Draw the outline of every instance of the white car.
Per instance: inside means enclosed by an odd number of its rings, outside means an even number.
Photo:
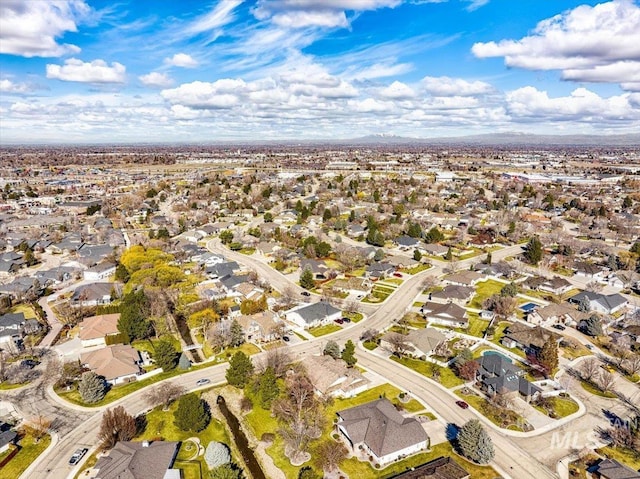
[[[196,381],[196,383],[197,386],[202,386],[210,383],[211,382],[210,379],[206,378],[203,378]]]
[[[81,448],[83,449],[78,449],[74,452],[69,461],[69,465],[73,466],[73,465],[77,464],[88,451],[88,449],[86,448]]]

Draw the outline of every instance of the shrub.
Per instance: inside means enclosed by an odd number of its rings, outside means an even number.
[[[205,452],[204,458],[210,470],[229,463],[231,460],[231,456],[228,448],[225,444],[215,441],[211,441],[208,445]]]

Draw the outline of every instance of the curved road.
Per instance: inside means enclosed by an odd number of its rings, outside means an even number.
[[[56,445],[44,452],[20,478],[27,479],[57,479],[72,478],[80,468],[81,464],[73,468],[68,465],[68,459],[77,447],[86,447],[93,451],[97,444],[97,435],[102,417],[101,410],[121,404],[130,413],[135,415],[148,410],[142,389],[105,407],[92,409],[76,407],[66,404],[61,399],[59,405],[78,412],[85,420],[68,434],[61,435]],[[394,381],[399,387],[409,390],[418,398],[432,407],[446,422],[460,424],[477,416],[470,410],[464,411],[454,406],[454,401],[449,392],[431,384],[411,371],[395,363],[370,355],[359,354],[360,364]],[[344,329],[332,335],[332,339],[343,340],[358,340],[365,328],[381,329],[400,316],[413,304],[414,299],[421,291],[421,284],[425,276],[441,274],[446,262],[435,262],[434,267],[408,279],[381,305],[361,305],[361,309],[368,314],[367,319]],[[489,429],[496,452],[495,465],[506,475],[520,479],[543,479],[555,477],[550,471],[506,437]],[[295,291],[302,292],[300,287],[266,264],[254,258],[224,249],[215,240],[207,244],[210,250],[223,253],[227,258],[235,260],[252,268],[278,290],[291,288]],[[170,380],[193,391],[197,379],[209,378],[213,384],[223,383],[227,364],[223,363],[204,369],[184,374]],[[323,337],[298,344],[290,348],[293,354],[316,353],[319,342],[327,339]],[[523,250],[517,245],[491,253],[495,260],[514,255]],[[478,257],[458,262],[460,268],[466,268],[482,259]],[[253,357],[255,361],[260,359],[260,354]]]

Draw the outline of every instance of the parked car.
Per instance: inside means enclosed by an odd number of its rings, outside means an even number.
[[[466,409],[470,406],[464,401],[458,400],[457,402],[456,400],[456,405],[463,409]]]
[[[69,465],[73,465],[77,464],[88,451],[88,448],[83,448],[81,449],[77,449],[70,458],[69,461]]]
[[[307,291],[303,291],[302,290],[301,295],[309,297],[311,294]]]
[[[394,278],[395,277],[402,278],[402,274],[398,272],[394,272],[396,273],[393,273]]]
[[[552,327],[558,330],[562,331],[566,329],[567,328],[563,325],[559,324],[554,324]]]
[[[347,317],[343,317],[342,320],[345,323],[350,323],[351,321],[351,319]]]
[[[283,336],[282,339],[283,341],[288,342],[290,341],[290,338],[287,336]]]
[[[589,344],[586,344],[585,347],[590,350],[592,350],[593,349],[593,345]]]
[[[196,381],[196,383],[197,386],[202,386],[210,383],[211,382],[210,379],[206,378],[203,378]]]
[[[343,319],[337,318],[339,319],[335,319],[334,322],[338,324],[342,324],[344,323]]]

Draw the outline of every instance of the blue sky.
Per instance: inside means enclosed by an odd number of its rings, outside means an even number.
[[[611,134],[640,132],[640,3],[636,0],[589,1],[551,0],[187,0],[178,1],[4,0],[0,4],[0,143],[115,142],[202,142],[206,141],[351,138],[380,133],[422,138],[501,132],[569,134]]]

